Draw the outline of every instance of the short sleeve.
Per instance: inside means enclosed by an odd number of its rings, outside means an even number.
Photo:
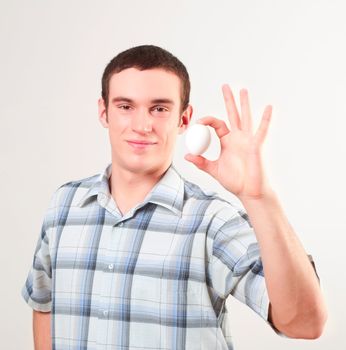
[[[276,333],[282,337],[289,338],[276,328],[269,318],[270,302],[264,276],[264,272],[258,242],[246,212],[239,207],[237,214],[234,214],[229,220],[224,212],[220,218],[223,223],[217,230],[214,236],[212,249],[211,268],[210,267],[211,280],[213,288],[222,298],[226,298],[231,295],[241,302],[247,305],[261,317]],[[314,261],[311,255],[307,255],[310,261],[319,280]]]
[[[259,246],[253,229],[245,211],[239,208],[238,212],[229,218],[223,217],[224,222],[222,226],[218,228],[213,240],[212,254],[210,270],[210,276],[213,289],[224,299],[231,295],[241,302],[248,306],[270,325],[277,334],[282,335],[268,320],[269,307],[270,303],[266,286]]]
[[[47,312],[51,311],[51,297],[52,275],[51,260],[49,246],[49,231],[48,222],[52,222],[52,212],[55,206],[55,192],[51,199],[49,207],[45,214],[37,242],[32,264],[29,271],[27,278],[21,292],[22,296],[29,306],[30,306],[37,311]]]

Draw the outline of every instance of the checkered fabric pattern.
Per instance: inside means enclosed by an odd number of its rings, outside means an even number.
[[[245,211],[221,197],[215,192],[210,192],[183,178],[172,164],[142,202],[122,216],[109,190],[110,164],[98,175],[64,184],[55,191],[45,214],[32,265],[22,292],[24,299],[33,309],[52,313],[52,338],[54,350],[148,349],[213,349],[228,350],[233,348],[229,325],[229,314],[225,302],[227,297],[231,295],[247,305],[259,315],[275,330],[267,320],[269,303],[258,244],[252,227]]]

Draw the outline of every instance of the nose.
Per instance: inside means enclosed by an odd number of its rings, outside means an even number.
[[[151,117],[148,113],[148,112],[144,110],[145,111],[138,110],[135,114],[132,119],[132,123],[131,124],[132,130],[141,133],[148,133],[152,131],[152,122]]]

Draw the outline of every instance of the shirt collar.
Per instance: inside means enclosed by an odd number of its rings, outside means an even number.
[[[149,202],[157,204],[170,210],[181,217],[183,207],[184,193],[184,180],[173,164],[172,162],[160,179],[154,186],[144,199],[136,208],[142,207]],[[111,174],[112,163],[109,163],[94,181],[91,186],[78,203],[77,206],[82,207],[89,197],[96,196],[102,196],[111,197],[108,180]]]

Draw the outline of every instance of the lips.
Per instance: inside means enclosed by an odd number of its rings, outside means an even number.
[[[128,140],[128,142],[136,144],[147,145],[155,144],[155,142],[153,142],[142,140]]]
[[[130,146],[133,149],[138,151],[140,150],[144,150],[151,149],[151,146],[155,145],[157,143],[147,141],[139,140],[128,140],[127,142]]]

